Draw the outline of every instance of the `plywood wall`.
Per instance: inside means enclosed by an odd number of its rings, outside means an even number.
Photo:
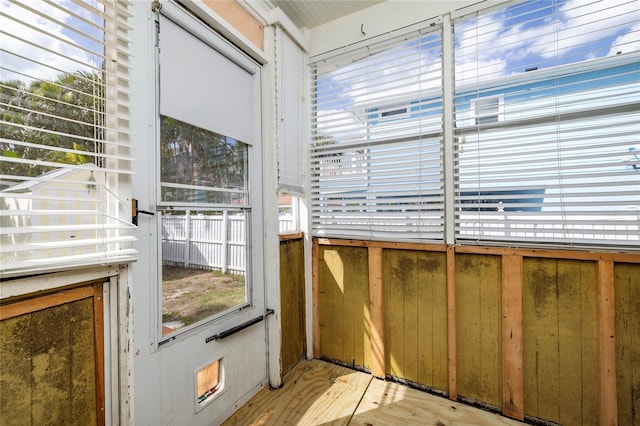
[[[640,269],[637,264],[623,263],[616,263],[614,268],[615,298],[616,373],[617,381],[618,425],[640,425]]]
[[[596,266],[595,262],[565,259],[525,258],[523,264],[524,273],[523,310],[524,380],[524,406],[526,415],[562,424],[598,424],[598,382],[597,369]]]
[[[304,255],[304,240],[301,235],[299,238],[280,241],[280,275],[281,315],[282,351],[281,355],[282,373],[286,372],[302,358],[306,357],[306,345],[305,286]]]
[[[446,392],[447,388],[447,324],[446,257],[444,253],[435,253],[407,250],[383,250],[383,281],[384,285],[385,317],[386,374]]]
[[[500,321],[501,279],[501,260],[499,256],[491,256],[472,254],[458,254],[456,258],[455,277],[456,287],[457,375],[458,395],[496,407],[501,406]]]
[[[320,251],[319,291],[321,308],[319,321],[320,339],[322,350],[322,356],[339,361],[346,364],[369,369],[370,337],[369,322],[368,261],[366,248],[356,247],[322,247]]]
[[[8,425],[52,424],[79,425],[104,424],[102,372],[97,368],[103,364],[96,357],[98,353],[96,344],[93,288],[84,293],[79,292],[81,299],[58,304],[59,294],[24,302],[2,306],[2,320],[0,324],[0,424]],[[53,306],[47,307],[47,303],[41,303],[44,298],[53,299]],[[101,311],[97,323],[102,324]]]
[[[640,425],[640,254],[600,253],[433,245],[318,239],[314,241],[314,333],[314,355],[366,367],[373,360],[372,374],[413,384],[500,412],[509,417],[565,424],[619,424]]]

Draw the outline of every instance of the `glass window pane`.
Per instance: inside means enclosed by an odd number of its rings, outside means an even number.
[[[249,201],[247,195],[248,164],[248,145],[227,136],[221,135],[166,116],[161,116],[161,202],[175,202],[246,205]]]
[[[162,211],[160,215],[162,230],[162,313],[163,335],[234,308],[247,302],[246,263],[246,226],[248,214],[240,211],[196,211],[171,209]]]

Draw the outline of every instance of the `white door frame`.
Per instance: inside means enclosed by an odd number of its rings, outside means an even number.
[[[138,262],[129,269],[129,302],[131,306],[131,325],[129,354],[132,373],[129,390],[131,405],[129,409],[131,422],[138,424],[218,424],[270,382],[279,386],[279,328],[274,314],[228,338],[207,343],[205,339],[264,314],[274,300],[272,290],[278,288],[277,256],[273,256],[273,250],[265,250],[265,241],[277,240],[277,202],[273,183],[273,201],[263,199],[263,194],[270,192],[271,179],[263,176],[273,173],[272,148],[263,146],[262,131],[263,83],[259,64],[254,63],[258,73],[254,80],[254,124],[255,144],[250,150],[250,189],[252,211],[251,242],[252,286],[251,305],[230,315],[223,316],[182,334],[178,334],[169,342],[160,344],[159,278],[156,253],[159,240],[156,218],[142,217],[134,233],[137,238]],[[132,69],[132,131],[135,140],[134,151],[136,174],[132,179],[133,197],[138,199],[140,208],[153,211],[158,189],[156,185],[156,140],[158,132],[157,93],[155,54],[157,14],[152,11],[150,2],[133,2],[132,32],[134,61]],[[200,407],[195,399],[195,370],[219,358],[223,358],[224,388],[206,405]],[[162,3],[162,14],[181,16],[183,29],[193,25],[206,30],[202,23],[179,6],[169,1]],[[232,54],[244,56],[239,50],[220,37]],[[263,208],[274,204],[275,211]],[[275,232],[272,237],[270,230],[274,226]]]

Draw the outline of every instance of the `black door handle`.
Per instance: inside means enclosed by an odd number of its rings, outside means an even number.
[[[134,198],[133,200],[132,198],[132,224],[136,226],[138,225],[138,218],[139,214],[144,214],[152,216],[156,214],[155,213],[150,211],[142,210],[138,209],[138,200]]]

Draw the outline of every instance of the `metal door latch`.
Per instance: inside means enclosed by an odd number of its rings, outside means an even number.
[[[156,215],[155,214],[154,212],[143,210],[138,209],[138,200],[134,198],[133,200],[132,198],[132,224],[136,226],[138,225],[138,218],[139,214],[144,214],[152,216]]]

